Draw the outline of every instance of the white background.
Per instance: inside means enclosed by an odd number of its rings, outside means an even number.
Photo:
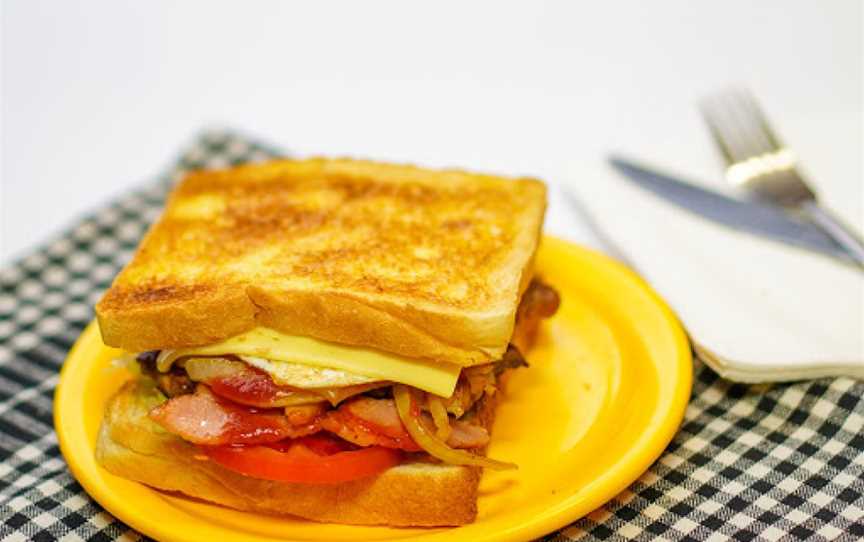
[[[850,221],[862,226],[862,7],[857,0],[814,1],[516,2],[368,2],[60,1],[6,0],[2,2],[2,164],[0,263],[6,262],[53,235],[84,212],[160,172],[201,127],[224,126],[240,129],[300,154],[345,155],[541,176],[554,185],[574,163],[598,162],[611,149],[633,152],[669,168],[720,182],[718,162],[694,105],[702,95],[730,84],[744,84],[755,91],[789,143],[797,150],[828,203]],[[579,239],[580,234],[556,194],[550,210],[550,230]]]

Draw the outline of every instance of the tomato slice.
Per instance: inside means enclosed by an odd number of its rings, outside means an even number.
[[[378,474],[400,462],[401,455],[400,451],[377,446],[350,450],[350,445],[330,438],[314,436],[263,446],[232,446],[202,447],[209,458],[221,466],[251,477],[268,480],[297,483],[320,484],[340,483],[368,477]]]

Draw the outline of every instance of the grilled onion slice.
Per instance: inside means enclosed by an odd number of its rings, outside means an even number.
[[[442,442],[446,442],[452,431],[449,421],[449,417],[446,409],[440,397],[434,394],[426,393],[428,407],[436,426],[436,435]]]
[[[503,462],[470,453],[466,451],[452,448],[431,433],[429,429],[422,424],[419,417],[420,414],[416,399],[409,387],[402,384],[394,384],[393,393],[398,413],[403,424],[414,441],[428,453],[446,463],[460,465],[470,465],[484,467],[497,470],[505,470],[518,468],[516,464]]]

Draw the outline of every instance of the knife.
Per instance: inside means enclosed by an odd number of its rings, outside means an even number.
[[[762,237],[853,263],[851,256],[834,240],[813,224],[796,218],[773,206],[754,201],[737,199],[701,187],[689,182],[653,170],[622,157],[613,155],[609,159],[610,165],[635,185],[691,213],[728,228]]]

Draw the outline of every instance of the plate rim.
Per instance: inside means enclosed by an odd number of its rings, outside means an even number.
[[[654,464],[675,436],[682,422],[691,394],[693,373],[690,341],[679,319],[658,293],[641,277],[624,264],[596,250],[559,238],[545,235],[542,244],[558,245],[558,249],[578,252],[604,267],[620,274],[646,294],[664,320],[664,324],[671,332],[677,356],[669,373],[677,376],[678,384],[659,425],[648,437],[639,452],[625,466],[625,472],[606,480],[578,508],[572,501],[572,495],[545,513],[541,514],[526,524],[518,525],[497,534],[484,535],[481,540],[500,540],[504,541],[532,539],[557,530],[577,520],[606,503],[632,484]],[[162,534],[153,531],[150,524],[139,520],[137,515],[128,513],[126,508],[113,509],[103,504],[103,500],[111,501],[110,495],[104,495],[100,488],[86,476],[85,467],[73,454],[70,460],[71,439],[70,430],[62,423],[63,415],[61,406],[68,401],[65,384],[69,361],[79,356],[78,351],[85,348],[85,344],[99,337],[97,321],[93,319],[83,330],[68,353],[61,368],[53,399],[53,420],[60,450],[71,473],[91,497],[110,514],[142,533],[152,536]],[[452,533],[451,529],[412,534],[395,540],[424,540]]]

